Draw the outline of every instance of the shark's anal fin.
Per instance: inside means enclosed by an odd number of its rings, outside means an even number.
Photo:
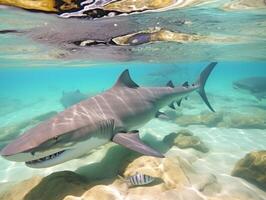
[[[174,101],[168,105],[171,109],[175,110],[176,109],[174,104],[175,102]]]
[[[182,86],[185,87],[189,87],[188,81],[187,81],[183,83]]]
[[[181,99],[177,101],[177,105],[180,107],[181,106],[182,98]]]
[[[112,141],[123,146],[127,148],[145,155],[157,157],[163,158],[164,157],[162,154],[148,146],[141,141],[139,137],[139,134],[136,130],[134,133],[128,132],[130,133],[118,133],[113,137]]]
[[[158,118],[162,116],[166,117],[168,116],[164,113],[165,112],[157,111],[155,115],[156,118]]]

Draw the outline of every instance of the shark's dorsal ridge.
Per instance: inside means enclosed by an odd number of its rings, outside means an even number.
[[[140,86],[134,82],[131,78],[129,72],[129,70],[127,69],[123,71],[119,77],[115,85],[113,86],[116,87],[123,87],[136,88]]]

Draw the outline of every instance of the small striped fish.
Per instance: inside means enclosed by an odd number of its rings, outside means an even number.
[[[155,178],[148,175],[143,174],[136,172],[136,174],[135,175],[124,178],[120,177],[125,181],[126,181],[129,186],[135,186],[146,185],[154,181],[155,179]]]

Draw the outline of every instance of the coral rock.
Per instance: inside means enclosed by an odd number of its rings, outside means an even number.
[[[240,177],[256,185],[265,191],[266,191],[266,151],[259,151],[255,152],[252,152],[248,154],[242,159],[238,161],[233,171],[232,170],[232,175],[235,176]]]
[[[172,30],[163,29],[159,27],[155,27],[150,29],[129,34],[120,36],[112,39],[113,42],[118,45],[137,45],[152,42],[162,41],[173,42],[183,43],[196,41],[203,40],[204,40],[208,37],[195,34],[189,34],[171,31]]]
[[[85,193],[82,197],[85,200],[116,200],[117,198],[115,194],[115,190],[112,190],[112,188],[104,185],[97,185]]]
[[[146,1],[140,0],[123,0],[119,1],[116,1],[108,4],[104,6],[104,9],[107,10],[122,12],[126,12],[128,13],[132,12],[149,10],[168,9],[179,8],[184,7],[201,4],[208,1],[204,0],[188,0],[184,1],[170,0],[144,0]]]
[[[264,0],[233,0],[233,1],[226,3],[223,7],[223,9],[228,10],[242,10],[253,9],[262,8],[266,8],[266,5]]]
[[[219,123],[218,126],[223,127],[239,128],[244,129],[264,129],[266,128],[265,111],[264,113],[256,112],[257,113],[253,115],[253,114],[247,116],[247,115],[240,114],[234,113],[236,114],[228,114],[224,116],[224,118],[223,122]]]
[[[0,195],[0,200],[7,200],[5,199],[14,200],[45,200],[49,199],[54,200],[59,200],[63,199],[66,195],[80,195],[84,193],[88,189],[88,185],[85,179],[81,176],[73,172],[69,171],[63,171],[59,172],[56,172],[44,178],[40,177],[34,177],[17,184],[17,185],[11,187],[6,191]]]
[[[55,7],[55,1],[53,0],[37,0],[39,1],[31,0],[0,0],[0,4],[1,4],[18,7],[26,9],[30,9],[44,11],[55,12],[58,10]]]
[[[37,0],[39,1],[33,0],[0,0],[0,4],[18,7],[26,9],[42,11],[47,12],[56,12],[68,10],[75,9],[79,7],[76,0]]]
[[[182,161],[170,158],[163,158],[165,159],[151,157],[147,156],[141,156],[130,163],[125,169],[123,174],[125,178],[126,177],[133,175],[137,172],[156,177],[157,180],[146,186],[127,187],[127,184],[119,179],[115,180],[112,184],[108,185],[98,185],[93,187],[81,196],[79,198],[71,196],[67,196],[64,200],[75,200],[79,199],[88,200],[114,200],[125,199],[129,200],[142,199],[148,200],[163,199],[174,200],[185,187],[189,186],[189,181],[182,167],[183,165]]]
[[[204,114],[196,115],[184,115],[176,119],[176,123],[181,126],[196,125],[205,125],[209,127],[213,127],[215,126],[223,120],[223,113],[202,113]]]
[[[74,195],[79,195],[86,191],[88,187],[86,180],[81,176],[73,172],[69,171],[60,171],[62,172],[57,172],[50,175],[42,179],[42,181],[27,194],[25,200],[34,200],[39,199],[37,200],[56,199],[62,199],[69,194]],[[45,191],[50,191],[48,192]]]
[[[172,5],[174,1],[170,0],[149,0],[145,1],[141,0],[124,0],[120,1],[117,1],[113,3],[108,4],[105,6],[103,7],[107,10],[113,10],[121,12],[127,12],[138,11],[147,10],[145,9],[151,10],[163,8],[168,7]]]
[[[33,189],[33,188],[39,184],[42,178],[37,176],[32,178],[21,182],[15,185],[12,185],[12,187],[8,187],[6,191],[0,194],[0,200],[22,200],[26,199],[25,197],[29,191]]]
[[[177,136],[174,142],[175,145],[182,149],[190,148],[194,148],[196,150],[200,151],[204,153],[207,153],[209,150],[206,146],[200,139],[199,137],[195,136],[192,135],[194,134],[189,131],[185,130],[181,130],[177,135]]]
[[[124,173],[124,176],[131,176],[135,174],[137,172],[145,174],[154,177],[160,178],[163,182],[163,186],[162,190],[167,188],[169,189],[173,188],[177,188],[188,184],[188,181],[184,171],[182,170],[180,162],[170,158],[165,158],[163,159],[146,156],[142,156],[131,163],[129,164]]]

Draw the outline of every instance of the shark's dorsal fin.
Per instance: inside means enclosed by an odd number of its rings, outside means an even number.
[[[169,87],[174,88],[174,85],[172,81],[171,80],[165,85]]]
[[[123,87],[136,88],[140,86],[134,82],[131,78],[129,72],[129,70],[127,69],[123,71],[119,77],[115,85],[113,86],[116,87]]]

